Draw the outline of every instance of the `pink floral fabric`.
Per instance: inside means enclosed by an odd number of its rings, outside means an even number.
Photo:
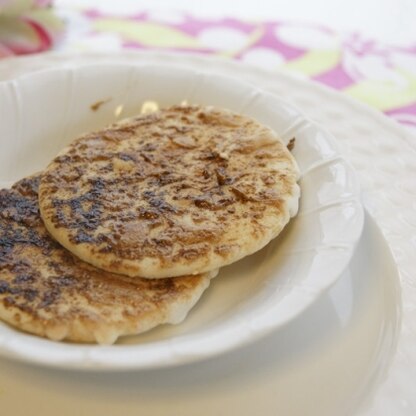
[[[119,7],[116,2],[98,2],[95,8],[82,7],[61,9],[59,13],[66,22],[66,33],[57,48],[61,50],[90,51],[111,51],[123,49],[153,49],[186,51],[224,56],[274,71],[283,70],[309,78],[341,91],[382,111],[406,126],[416,130],[416,43],[410,47],[401,47],[385,45],[356,33],[340,34],[333,30],[320,26],[295,22],[273,21],[252,22],[227,18],[211,20],[175,11],[143,11],[134,1],[129,8]],[[51,46],[57,37],[51,36],[50,25],[41,26],[24,19],[38,35],[38,44],[33,46],[33,51],[43,50]],[[41,6],[49,6],[49,1],[43,1]],[[3,47],[10,48],[10,43],[3,43]],[[2,46],[0,29],[0,55]]]

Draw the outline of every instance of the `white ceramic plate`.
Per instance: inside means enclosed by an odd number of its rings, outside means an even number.
[[[4,185],[44,168],[52,157],[75,136],[82,132],[102,127],[120,118],[139,113],[144,102],[153,101],[164,107],[184,101],[227,108],[253,117],[274,129],[285,142],[296,136],[294,154],[300,166],[302,195],[299,214],[280,237],[258,253],[222,270],[186,322],[178,326],[165,326],[140,336],[123,339],[118,346],[98,346],[57,343],[19,332],[3,324],[0,328],[0,354],[59,367],[107,369],[132,369],[168,366],[208,358],[249,342],[289,322],[317,299],[323,291],[333,284],[349,263],[363,227],[363,209],[360,202],[358,182],[350,165],[340,156],[332,136],[319,126],[309,121],[296,109],[275,96],[246,83],[219,75],[161,64],[157,65],[108,64],[84,65],[32,74],[0,84],[0,179]],[[103,102],[96,112],[90,108],[97,102]]]

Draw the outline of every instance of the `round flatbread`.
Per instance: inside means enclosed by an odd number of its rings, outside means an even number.
[[[39,176],[35,176],[19,182],[10,189],[0,191],[0,318],[19,329],[55,340],[65,340],[111,344],[120,336],[140,333],[163,323],[177,323],[182,321],[207,287],[215,272],[191,276],[161,279],[139,279],[107,273],[79,260],[50,237],[40,217],[38,203],[38,190]]]
[[[66,248],[85,261],[105,270],[132,276],[159,278],[209,271],[234,262],[262,248],[279,233],[297,211],[299,194],[297,164],[289,151],[272,130],[246,117],[223,110],[193,106],[176,106],[126,120],[99,131],[87,134],[77,139],[57,156],[47,168],[41,180],[39,197],[42,217],[49,232]]]

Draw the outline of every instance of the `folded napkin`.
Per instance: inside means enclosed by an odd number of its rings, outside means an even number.
[[[45,51],[54,45],[60,37],[63,31],[63,23],[53,10],[51,0],[0,0],[0,58],[11,55],[31,53]]]

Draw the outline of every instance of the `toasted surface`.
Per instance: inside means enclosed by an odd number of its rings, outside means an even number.
[[[297,211],[299,192],[297,166],[290,152],[271,130],[246,117],[223,110],[193,106],[175,106],[158,112],[125,120],[100,131],[87,134],[76,140],[56,157],[45,171],[40,184],[40,204],[42,217],[48,230],[62,245],[85,261],[105,270],[132,276],[159,278],[213,270],[233,262],[260,249],[277,236],[284,226]]]
[[[213,274],[205,274],[183,277],[160,279],[149,279],[131,278],[105,272],[79,260],[50,237],[40,217],[38,203],[38,192],[39,176],[34,176],[16,183],[11,189],[0,190],[0,318],[19,329],[56,340],[68,340],[82,342],[112,343],[121,335],[136,334],[147,330],[161,323],[175,323],[180,322],[206,289]]]

